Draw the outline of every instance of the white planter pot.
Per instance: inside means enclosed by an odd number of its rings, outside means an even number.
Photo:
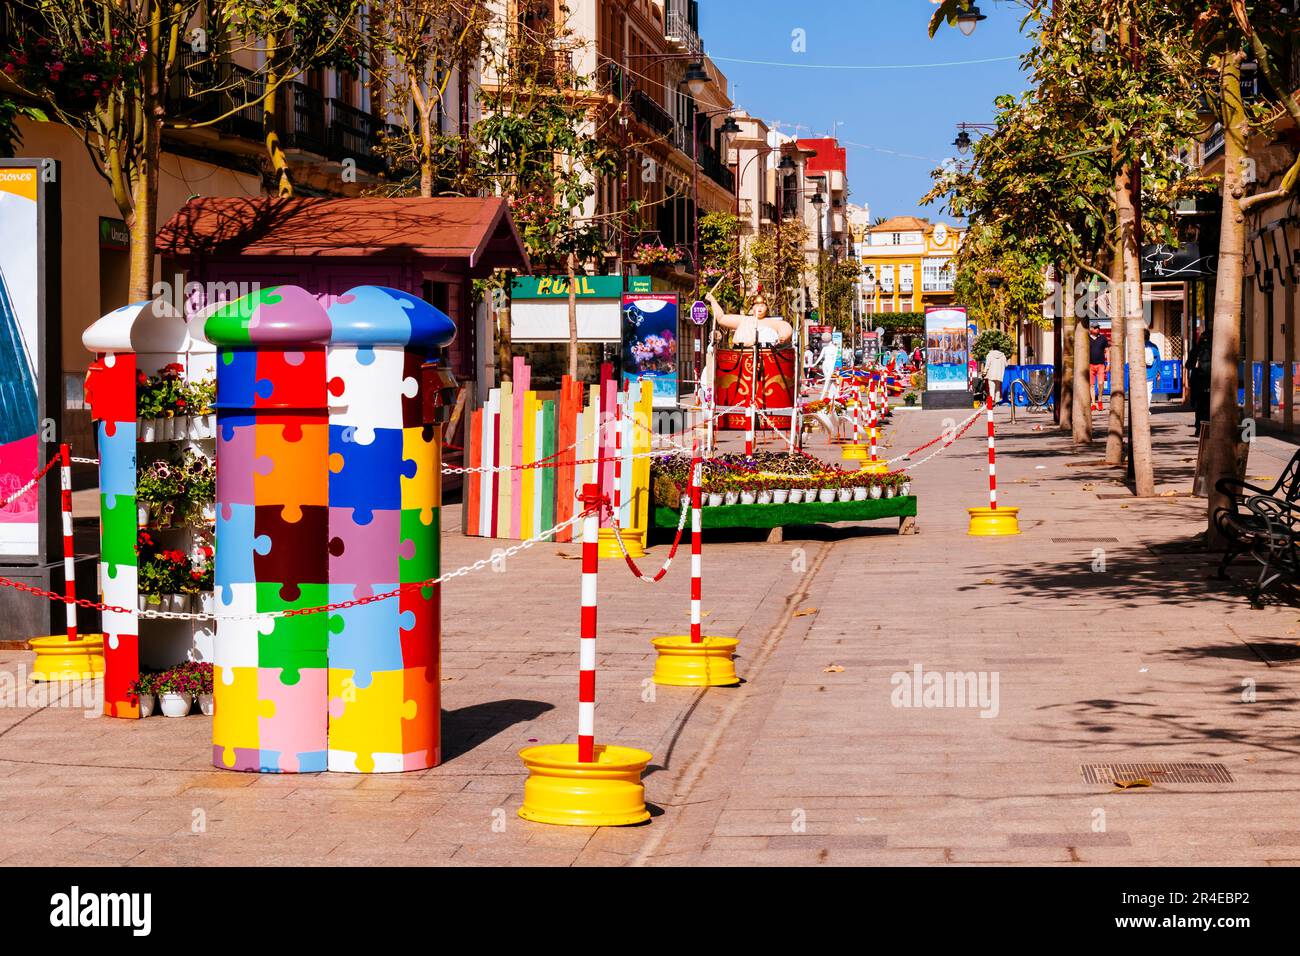
[[[900,488],[900,494],[903,496],[911,496],[911,489],[910,482],[904,482]]]
[[[215,522],[216,518],[216,509],[215,502],[203,502],[200,509],[202,520]]]
[[[151,694],[139,697],[138,702],[141,718],[150,717],[154,712],[156,705],[156,697]]]
[[[212,591],[202,591],[197,596],[197,608],[200,613],[211,614],[214,612],[214,596]]]
[[[896,489],[892,486],[887,486],[884,491],[884,498],[892,498],[896,496]]]
[[[142,442],[153,442],[157,440],[157,419],[139,419],[137,423],[138,435],[138,440]]]
[[[708,496],[708,506],[713,507],[717,507],[723,505],[723,495],[715,493],[710,493]]]
[[[764,490],[757,493],[757,504],[771,504],[773,501],[773,493],[769,490]]]
[[[190,696],[167,692],[160,695],[160,705],[163,714],[168,717],[183,717],[188,716],[194,702]]]
[[[804,498],[804,490],[796,488],[797,489],[790,489],[788,493],[789,497],[788,499],[790,503],[801,503]]]
[[[176,613],[183,613],[189,611],[190,597],[186,594],[172,594],[165,596],[166,610]]]
[[[836,495],[836,489],[827,489],[818,489],[818,500],[823,503],[831,503],[835,501]]]
[[[853,499],[856,501],[866,500],[868,497],[868,490],[866,486],[857,486],[853,488]]]
[[[162,596],[155,594],[138,594],[137,601],[139,611],[153,610],[155,611],[163,609],[161,600]]]
[[[174,435],[174,418],[164,418],[157,419],[157,427],[155,435],[157,441],[170,441]]]
[[[837,500],[840,502],[847,502],[852,500],[852,488],[844,488],[836,489]]]
[[[138,527],[144,527],[148,526],[150,517],[150,510],[148,504],[137,504],[137,521]]]
[[[739,499],[739,493],[734,491],[727,491],[724,495],[725,505],[733,505],[737,503]]]
[[[786,504],[791,493],[789,489],[776,489],[771,492],[772,502],[779,505],[782,504]]]
[[[197,699],[201,713],[205,716],[212,716],[214,711],[214,694],[198,694]]]
[[[742,491],[739,496],[741,504],[748,505],[752,505],[756,503],[756,495],[752,492]]]
[[[873,499],[880,499],[882,495],[882,487],[879,485],[874,485],[870,487],[870,497]]]

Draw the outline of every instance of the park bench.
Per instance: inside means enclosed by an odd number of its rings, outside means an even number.
[[[1239,555],[1254,551],[1262,536],[1268,533],[1268,519],[1260,509],[1248,507],[1249,501],[1257,497],[1279,501],[1286,505],[1293,505],[1300,496],[1300,450],[1298,450],[1275,482],[1267,488],[1233,477],[1223,478],[1215,485],[1219,492],[1229,497],[1228,506],[1217,509],[1214,515],[1215,525],[1228,543],[1218,570],[1218,578],[1226,578],[1229,565]]]
[[[1262,595],[1276,583],[1285,579],[1294,582],[1300,572],[1300,544],[1296,541],[1300,528],[1300,506],[1274,497],[1256,495],[1247,499],[1246,507],[1261,525],[1262,530],[1252,535],[1250,553],[1261,565],[1259,576],[1250,594],[1251,607],[1262,608]]]

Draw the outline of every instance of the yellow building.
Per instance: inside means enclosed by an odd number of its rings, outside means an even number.
[[[865,274],[865,313],[923,312],[926,307],[952,304],[955,272],[951,265],[964,233],[961,229],[941,223],[933,224],[924,219],[910,216],[895,216],[865,230],[864,241],[859,246]]]

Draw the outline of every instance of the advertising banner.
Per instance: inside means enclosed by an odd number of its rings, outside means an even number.
[[[41,423],[46,396],[47,354],[50,344],[45,335],[45,313],[48,307],[45,285],[45,239],[46,194],[53,191],[53,177],[44,174],[55,166],[38,160],[0,160],[0,501],[10,496],[30,480],[48,452],[42,440]],[[49,492],[49,484],[40,484],[0,510],[0,562],[41,562],[46,550],[42,537],[44,504],[59,497]]]
[[[971,352],[971,344],[965,307],[931,307],[926,309],[926,388],[932,391],[963,391],[968,389],[968,364]]]
[[[641,381],[650,381],[653,386],[653,403],[656,408],[676,407],[678,400],[679,376],[677,361],[679,308],[678,297],[676,293],[629,293],[622,297],[622,322],[623,380],[635,389]]]

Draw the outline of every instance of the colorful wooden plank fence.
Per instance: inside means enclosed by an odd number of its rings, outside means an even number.
[[[652,386],[643,382],[638,392],[620,391],[608,365],[602,369],[601,384],[586,386],[565,376],[557,394],[531,391],[531,371],[522,358],[515,358],[511,381],[490,392],[486,405],[470,414],[466,466],[485,471],[466,474],[463,527],[465,535],[520,540],[530,538],[575,516],[576,495],[584,483],[595,482],[613,499],[614,463],[593,461],[614,455],[614,402],[623,402],[621,526],[647,531],[649,520],[650,459],[645,454],[651,447]],[[576,540],[572,526],[552,536],[562,543]],[[544,461],[543,468],[518,467]]]

